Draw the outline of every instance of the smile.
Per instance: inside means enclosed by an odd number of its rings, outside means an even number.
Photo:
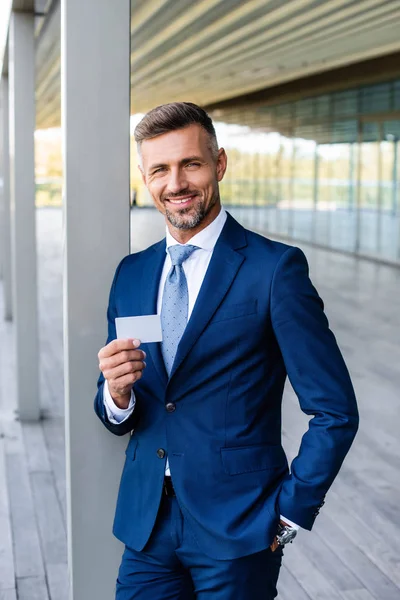
[[[174,199],[168,198],[167,201],[172,204],[179,205],[186,204],[188,203],[195,198],[195,195],[191,195],[184,198],[178,199]]]

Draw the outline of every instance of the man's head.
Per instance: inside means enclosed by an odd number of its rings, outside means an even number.
[[[220,201],[218,183],[223,178],[226,168],[226,155],[223,149],[219,150],[213,123],[205,111],[194,104],[183,102],[161,105],[147,113],[135,129],[135,136],[141,161],[140,169],[145,183],[157,207],[165,216],[168,221],[171,233],[185,241],[209,224],[217,215],[220,209]]]

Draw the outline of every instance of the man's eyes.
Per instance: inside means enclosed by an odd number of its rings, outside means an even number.
[[[167,167],[159,167],[152,171],[152,175],[155,175],[167,171]],[[197,167],[201,166],[201,163],[196,161],[193,161],[189,163],[186,163],[185,167]]]

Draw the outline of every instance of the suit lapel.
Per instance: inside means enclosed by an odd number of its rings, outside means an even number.
[[[153,251],[150,253],[143,270],[141,290],[141,308],[144,315],[157,313],[157,302],[159,285],[166,254],[166,241],[164,239],[153,247]],[[162,358],[160,343],[150,343],[147,347],[153,361],[156,370],[163,384],[166,385],[168,378],[165,368],[163,357]]]
[[[245,229],[228,214],[228,218],[214,249],[213,254],[189,321],[179,344],[170,376],[171,379],[203,331],[226,295],[245,257],[235,250],[247,246]]]

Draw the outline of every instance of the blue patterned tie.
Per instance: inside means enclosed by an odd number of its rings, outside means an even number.
[[[163,341],[162,340],[161,348],[167,372],[170,376],[178,345],[185,329],[188,318],[188,289],[186,277],[183,268],[182,264],[198,247],[191,245],[175,245],[168,248],[171,259],[172,265],[166,279],[163,293],[161,313],[161,318]]]

